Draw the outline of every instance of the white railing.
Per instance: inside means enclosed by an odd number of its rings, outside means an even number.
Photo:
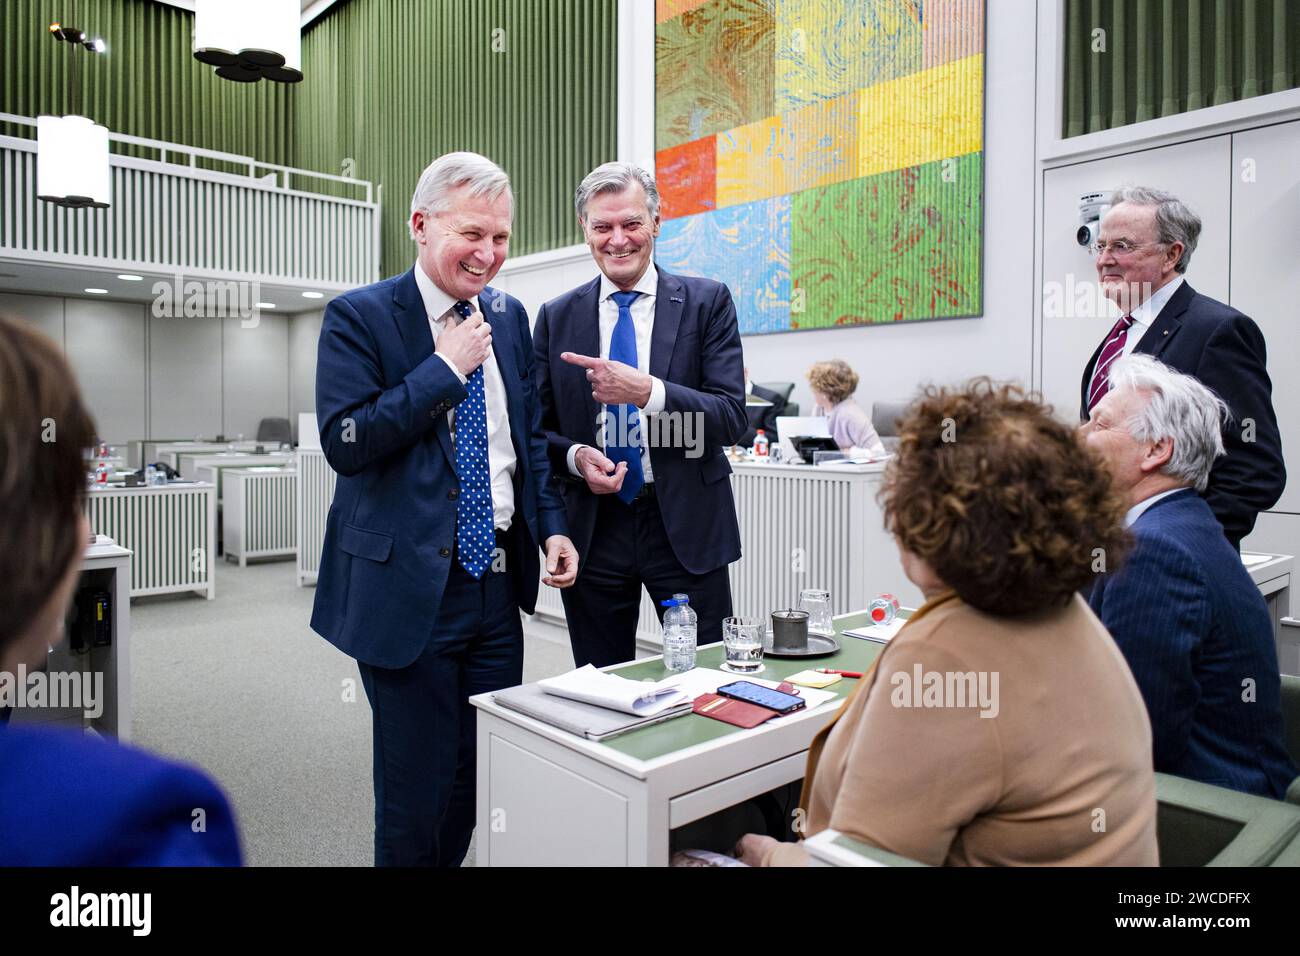
[[[107,209],[67,209],[36,198],[36,140],[0,134],[0,258],[91,265],[137,270],[346,289],[378,279],[380,210],[375,187],[367,181],[261,162],[248,157],[110,132],[110,143],[158,152],[158,160],[111,154],[111,206]],[[364,199],[335,197],[288,187],[299,179],[316,179],[364,192]],[[0,112],[0,123],[34,130],[34,119]],[[224,172],[195,166],[198,161],[226,164],[246,172]],[[187,165],[168,160],[183,157]]]

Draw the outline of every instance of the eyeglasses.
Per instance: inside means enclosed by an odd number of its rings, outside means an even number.
[[[1099,256],[1109,250],[1116,258],[1122,258],[1131,255],[1147,246],[1154,245],[1160,245],[1160,243],[1134,243],[1124,240],[1117,240],[1109,242],[1099,241],[1094,242],[1087,248],[1095,256]]]

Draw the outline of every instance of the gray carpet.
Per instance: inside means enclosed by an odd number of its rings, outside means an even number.
[[[370,866],[373,860],[373,794],[371,780],[371,714],[355,663],[311,631],[308,625],[315,588],[297,588],[293,561],[267,562],[243,567],[218,560],[215,600],[188,595],[139,598],[131,603],[135,744],[203,768],[220,783],[235,808],[247,862],[252,865]],[[564,629],[525,618],[525,674],[529,681],[563,672],[574,665]]]

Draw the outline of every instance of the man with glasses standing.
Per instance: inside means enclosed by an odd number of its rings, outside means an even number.
[[[1277,420],[1272,405],[1264,337],[1255,322],[1234,308],[1196,292],[1183,278],[1201,231],[1201,219],[1173,195],[1149,187],[1131,186],[1113,192],[1110,209],[1100,222],[1099,241],[1092,246],[1101,290],[1124,313],[1090,357],[1082,375],[1080,416],[1084,422],[1109,389],[1108,368],[1122,356],[1136,352],[1152,355],[1173,369],[1195,377],[1228,402],[1233,419],[1224,426],[1225,455],[1213,466],[1203,495],[1234,548],[1252,530],[1258,513],[1272,507],[1281,497],[1286,478]]]

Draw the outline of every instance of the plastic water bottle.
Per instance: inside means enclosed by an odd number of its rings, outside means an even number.
[[[157,484],[157,471],[154,465],[150,464],[146,466],[145,473],[145,487],[155,487]]]
[[[769,439],[767,438],[763,429],[758,429],[754,440],[753,449],[753,454],[756,459],[767,459],[769,454]]]
[[[695,667],[697,643],[697,614],[689,605],[688,595],[675,593],[672,598],[661,602],[661,606],[668,608],[663,617],[663,630],[664,664],[670,672],[685,672]]]
[[[95,470],[95,479],[97,484],[102,485],[106,485],[108,480],[108,467],[106,463],[100,461]]]
[[[900,606],[896,597],[888,593],[882,593],[871,602],[868,609],[868,615],[873,625],[889,625],[897,618]]]

